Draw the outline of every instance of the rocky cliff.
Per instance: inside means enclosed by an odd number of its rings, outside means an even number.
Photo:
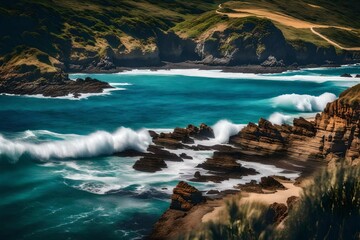
[[[294,119],[293,126],[287,125],[275,125],[264,119],[260,119],[258,125],[251,123],[236,135],[230,138],[230,143],[240,148],[245,153],[252,157],[277,158],[282,158],[306,161],[310,160],[317,161],[325,160],[334,162],[340,159],[344,158],[352,164],[358,164],[360,159],[359,131],[360,123],[359,117],[360,111],[360,107],[359,103],[360,97],[360,84],[353,87],[341,94],[338,100],[328,104],[322,113],[317,115],[314,122],[310,122],[302,118]]]

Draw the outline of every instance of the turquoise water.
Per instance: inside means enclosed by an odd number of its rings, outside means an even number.
[[[147,234],[156,220],[169,205],[169,195],[179,179],[186,179],[197,164],[209,156],[209,152],[190,153],[195,157],[194,163],[169,164],[169,168],[160,173],[152,174],[140,173],[131,168],[137,158],[122,158],[110,156],[112,152],[125,148],[146,149],[147,136],[141,128],[156,129],[166,129],[178,126],[183,127],[190,123],[195,124],[205,123],[213,125],[224,118],[236,124],[244,124],[265,117],[276,123],[291,122],[292,118],[301,115],[313,115],[338,96],[346,88],[356,84],[360,79],[339,78],[342,73],[360,74],[360,66],[345,66],[341,68],[331,69],[323,68],[267,75],[223,73],[216,71],[182,70],[151,72],[153,71],[135,71],[118,74],[90,74],[89,76],[109,82],[116,90],[99,96],[90,96],[77,100],[71,98],[53,99],[38,97],[14,96],[0,95],[0,220],[1,224],[0,239],[87,239],[91,238],[112,239],[135,239]],[[194,184],[201,189],[219,188],[231,186],[232,182],[223,185],[207,184]],[[81,74],[72,74],[72,78],[88,76]]]

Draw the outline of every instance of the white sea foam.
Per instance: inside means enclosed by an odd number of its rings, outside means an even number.
[[[271,114],[268,120],[272,123],[275,124],[282,125],[280,124],[286,123],[293,118],[292,116],[283,114],[278,112],[274,112],[276,113]]]
[[[73,100],[77,100],[88,99],[89,97],[100,96],[104,96],[111,95],[111,92],[116,91],[121,91],[128,90],[125,88],[106,88],[108,89],[104,89],[102,93],[82,93],[79,97],[75,98],[73,94],[69,94],[65,96],[53,97],[47,96],[41,95],[43,94],[27,95],[11,94],[3,93],[0,95],[11,96],[15,96],[32,98],[49,99],[58,99]]]
[[[132,149],[145,152],[151,142],[151,138],[147,130],[144,129],[136,132],[128,128],[121,127],[115,133],[110,133],[103,131],[98,131],[89,135],[69,140],[53,141],[39,144],[16,141],[9,140],[0,135],[0,157],[14,162],[18,160],[23,156],[27,156],[33,159],[45,161],[51,159],[83,158],[92,157],[103,155],[107,155],[128,149]]]
[[[229,141],[229,137],[230,137],[237,134],[245,125],[243,124],[235,124],[227,120],[219,120],[213,127],[214,134],[215,136],[215,140],[219,143],[226,143]]]
[[[112,82],[113,83],[108,83],[112,86],[129,86],[133,85],[133,84],[125,82],[124,83]]]
[[[272,99],[273,105],[274,107],[283,109],[288,110],[294,111],[312,112],[321,111],[325,108],[327,103],[334,101],[336,99],[336,95],[331,93],[327,92],[319,96],[306,95],[292,94],[287,94],[281,95]]]
[[[242,73],[224,72],[221,70],[211,70],[189,69],[182,69],[160,70],[142,70],[134,69],[136,70],[126,71],[115,73],[118,75],[133,75],[162,76],[183,76],[194,77],[215,78],[238,79],[264,80],[277,81],[301,81],[318,82],[320,83],[329,81],[340,82],[344,82],[344,78],[339,76],[332,76],[310,75],[302,75],[300,71],[298,75],[289,76],[278,74],[262,74]],[[360,79],[350,79],[356,82],[360,82]]]

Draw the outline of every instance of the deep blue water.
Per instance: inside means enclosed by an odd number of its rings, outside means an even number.
[[[251,121],[257,122],[260,117],[269,118],[273,121],[290,122],[293,117],[303,115],[310,116],[320,111],[328,101],[332,100],[348,87],[356,84],[360,79],[350,79],[337,77],[343,73],[360,74],[360,66],[350,66],[334,69],[312,69],[280,74],[262,75],[223,73],[215,71],[201,71],[191,70],[150,72],[145,70],[118,74],[90,74],[89,76],[108,82],[118,89],[106,95],[92,96],[78,100],[0,95],[0,220],[1,224],[0,239],[87,239],[91,238],[112,239],[132,239],[148,233],[155,221],[169,205],[169,195],[173,186],[196,166],[196,162],[204,160],[209,153],[196,153],[195,163],[187,163],[180,166],[170,164],[168,170],[154,174],[139,173],[131,168],[137,158],[122,158],[102,155],[112,150],[103,142],[114,138],[120,144],[141,145],[141,138],[134,140],[124,133],[114,133],[120,126],[137,130],[143,128],[160,129],[173,128],[177,126],[184,127],[188,124],[199,124],[203,122],[211,126],[223,118],[237,124],[245,124]],[[210,184],[195,184],[198,188],[221,187]],[[80,142],[78,138],[94,133]],[[88,76],[72,74],[72,78]],[[131,132],[136,137],[142,133]],[[101,150],[93,152],[97,147]],[[100,130],[105,132],[93,133]]]

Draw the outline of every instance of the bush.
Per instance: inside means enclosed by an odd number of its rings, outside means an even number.
[[[238,205],[239,200],[232,200],[228,205],[224,221],[207,224],[202,230],[187,237],[189,239],[246,239],[285,239],[293,240],[314,239],[332,239],[341,240],[360,239],[360,167],[349,167],[341,166],[337,169],[332,171],[328,170],[323,172],[314,178],[314,183],[305,188],[299,202],[291,209],[283,223],[283,227],[276,227],[271,220],[271,213],[267,207],[259,203],[253,203]]]
[[[314,184],[304,189],[299,206],[289,215],[288,219],[285,223],[285,231],[283,231],[283,238],[290,239],[360,239],[360,167],[346,167],[342,166],[334,171],[325,171],[319,176],[315,178]]]

